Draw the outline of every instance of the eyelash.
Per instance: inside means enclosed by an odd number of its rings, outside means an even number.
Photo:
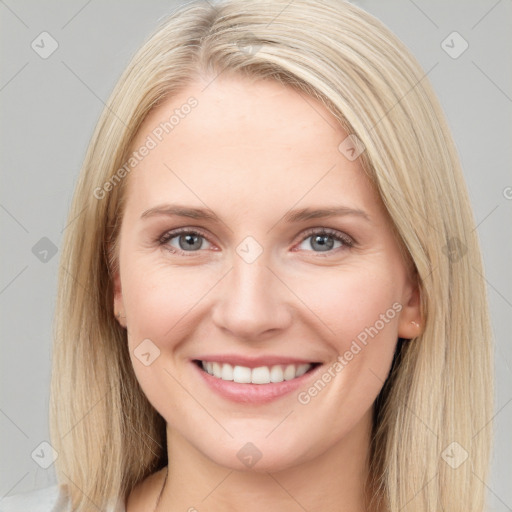
[[[184,256],[193,256],[200,251],[184,251],[168,245],[169,241],[181,234],[190,234],[201,237],[211,243],[207,236],[195,229],[183,228],[178,229],[166,232],[157,239],[158,244],[171,253]],[[341,250],[347,250],[353,247],[356,243],[352,238],[336,230],[328,228],[311,228],[304,233],[299,243],[300,244],[313,235],[327,235],[333,238],[337,241],[342,242],[343,246],[325,252],[326,254],[331,253],[336,253]],[[321,251],[306,251],[309,252],[316,252],[319,254],[324,254],[324,252]]]

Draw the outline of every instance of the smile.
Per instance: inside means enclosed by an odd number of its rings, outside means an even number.
[[[253,368],[226,363],[206,361],[197,361],[201,368],[210,375],[218,379],[243,384],[262,384],[278,383],[295,379],[302,376],[314,367],[316,363],[261,366]]]
[[[195,374],[214,394],[230,401],[250,405],[262,405],[288,395],[292,395],[300,388],[304,387],[322,371],[323,363],[311,361],[304,359],[274,354],[260,355],[256,358],[238,354],[210,354],[192,358],[190,362]]]

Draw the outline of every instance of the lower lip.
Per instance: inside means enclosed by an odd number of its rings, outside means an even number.
[[[192,362],[192,365],[209,387],[218,394],[232,401],[242,403],[261,404],[270,402],[295,391],[302,386],[318,372],[322,365],[318,366],[299,377],[278,383],[258,384],[249,384],[237,383],[233,381],[226,381],[211,375],[200,368],[196,363]]]

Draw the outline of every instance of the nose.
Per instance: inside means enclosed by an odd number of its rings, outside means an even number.
[[[212,315],[213,321],[217,327],[237,339],[252,341],[263,340],[270,336],[274,336],[281,330],[286,329],[292,322],[292,309],[290,302],[292,294],[278,277],[276,271],[267,265],[267,260],[262,256],[252,263],[248,263],[241,258],[235,255],[232,268],[222,281],[221,286],[217,287],[217,295]]]

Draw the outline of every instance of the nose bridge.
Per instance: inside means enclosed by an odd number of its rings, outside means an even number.
[[[286,306],[284,295],[284,285],[274,276],[275,270],[270,268],[270,259],[265,251],[254,258],[254,247],[242,244],[237,249],[237,254],[233,255],[231,270],[223,281],[214,310],[213,318],[218,327],[229,330],[234,336],[244,338],[254,338],[267,331],[283,328],[289,320],[289,313]],[[246,256],[252,252],[251,257]],[[249,250],[244,251],[249,246]]]

